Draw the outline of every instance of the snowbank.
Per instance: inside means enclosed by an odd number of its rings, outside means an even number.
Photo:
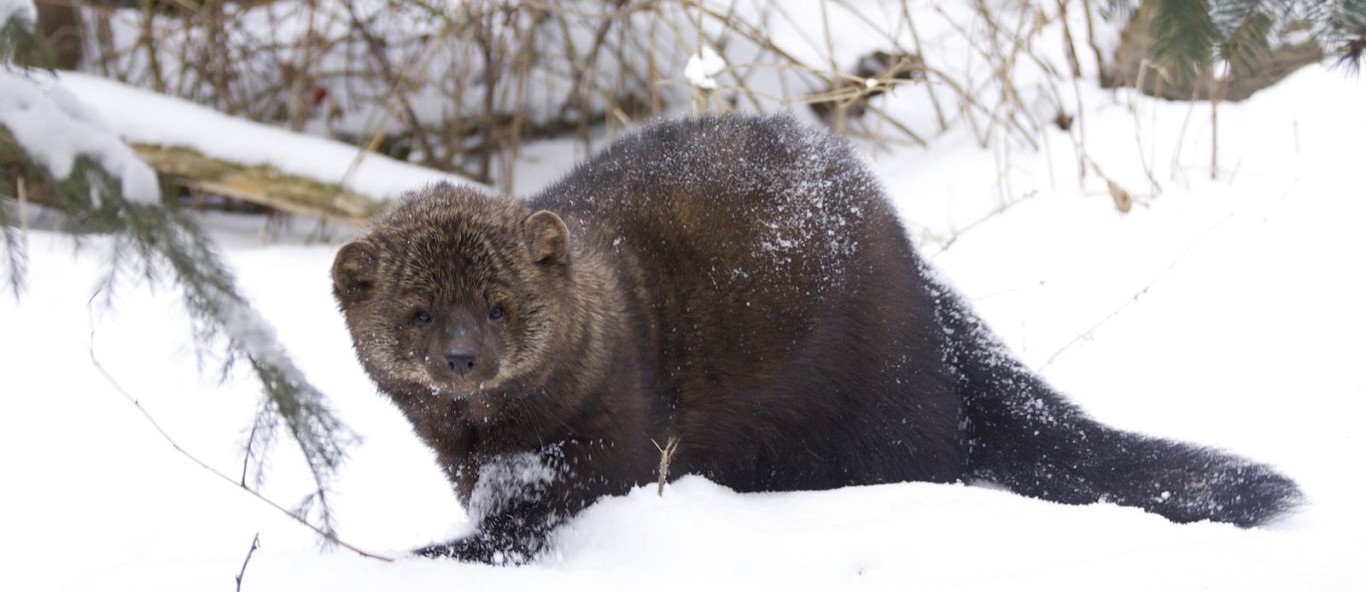
[[[58,87],[85,99],[92,108],[110,122],[115,133],[128,142],[191,148],[207,156],[247,165],[270,165],[286,173],[340,185],[347,190],[378,199],[391,199],[410,189],[441,181],[471,184],[467,179],[370,153],[365,153],[355,146],[246,121],[179,99],[146,91],[106,79],[73,72],[62,72],[57,81]]]
[[[66,238],[31,232],[29,292],[21,302],[0,298],[0,358],[5,380],[0,405],[0,457],[7,472],[0,504],[0,557],[8,558],[6,582],[18,589],[176,590],[229,587],[257,534],[263,544],[245,568],[244,591],[311,589],[694,590],[701,588],[821,590],[1359,590],[1366,579],[1366,477],[1357,469],[1366,404],[1366,309],[1359,157],[1351,130],[1366,129],[1366,90],[1358,80],[1312,67],[1242,104],[1220,106],[1220,167],[1212,180],[1209,106],[1165,103],[1084,87],[1076,92],[1086,135],[1047,129],[1037,152],[1008,143],[983,151],[964,128],[937,137],[933,150],[867,148],[894,203],[924,251],[1019,356],[1100,419],[1119,427],[1219,446],[1275,465],[1302,484],[1310,503],[1266,528],[1244,530],[1221,524],[1176,525],[1132,508],[1050,504],[983,487],[910,483],[827,491],[740,495],[698,478],[681,478],[658,497],[651,486],[599,502],[558,533],[557,551],[534,566],[501,568],[405,558],[389,563],[315,549],[315,535],[178,456],[93,367],[91,354],[188,450],[229,475],[241,469],[238,447],[254,411],[256,385],[243,373],[216,387],[198,376],[185,328],[167,319],[175,297],[127,289],[113,314],[91,309],[89,295],[106,242],[89,238],[85,257],[73,259]],[[451,536],[468,526],[433,458],[359,368],[332,299],[328,274],[335,245],[259,244],[254,220],[214,215],[208,219],[249,296],[346,422],[366,437],[342,472],[333,499],[343,539],[371,551],[402,558],[405,550]],[[90,77],[63,75],[59,87],[86,98],[129,141],[188,145],[220,158],[273,164],[285,171],[336,182],[353,161],[356,149],[275,131]],[[371,155],[347,187],[384,197],[430,181],[429,173]],[[298,456],[282,446],[265,493],[286,504],[310,492],[311,482]],[[1132,213],[1117,213],[1102,178],[1078,170],[1077,145],[1137,198]],[[569,141],[527,146],[544,170],[565,171],[574,159]],[[852,53],[876,42],[864,34],[835,36]],[[909,86],[889,109],[926,109]],[[953,32],[926,32],[927,44],[950,44]]]

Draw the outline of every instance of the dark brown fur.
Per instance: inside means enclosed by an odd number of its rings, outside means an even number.
[[[541,551],[551,528],[595,499],[653,480],[658,454],[650,440],[680,439],[671,474],[699,474],[740,491],[811,489],[912,480],[991,479],[1026,494],[1073,503],[1107,500],[1147,508],[1179,521],[1212,519],[1254,524],[1287,507],[1298,494],[1292,483],[1267,468],[1216,452],[1113,430],[1087,418],[1001,350],[984,326],[921,263],[872,175],[842,142],[783,118],[722,117],[659,124],[623,140],[526,203],[443,184],[416,192],[338,254],[333,270],[335,290],[363,365],[431,447],[480,527],[475,535],[421,552],[484,561],[522,561]]]

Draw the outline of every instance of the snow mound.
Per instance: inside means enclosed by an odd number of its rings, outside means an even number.
[[[207,156],[246,165],[270,165],[283,172],[327,183],[335,183],[350,191],[377,199],[392,199],[411,189],[442,181],[471,185],[468,179],[370,153],[345,143],[301,134],[237,118],[176,98],[139,89],[103,78],[71,72],[62,72],[56,84],[73,95],[91,98],[90,106],[114,125],[112,130],[128,142],[191,148]]]

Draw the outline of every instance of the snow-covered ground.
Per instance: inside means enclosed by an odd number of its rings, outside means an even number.
[[[1366,412],[1366,283],[1359,136],[1366,127],[1366,86],[1340,73],[1312,67],[1245,103],[1220,107],[1220,175],[1210,181],[1208,106],[1175,104],[1144,100],[1084,89],[1086,150],[1107,174],[1140,198],[1132,213],[1120,214],[1094,173],[1079,183],[1072,141],[1053,129],[1043,151],[1014,150],[1009,156],[978,148],[963,129],[937,139],[933,150],[880,151],[873,162],[921,247],[1023,359],[1104,421],[1126,428],[1219,446],[1276,465],[1301,483],[1310,501],[1302,510],[1264,528],[1245,530],[1218,524],[1175,525],[1130,507],[1056,505],[981,487],[909,483],[829,491],[740,495],[687,476],[656,497],[653,486],[600,502],[562,530],[554,553],[534,566],[499,568],[403,557],[403,550],[459,532],[464,516],[426,449],[360,370],[331,297],[328,271],[336,245],[260,244],[256,219],[209,215],[207,222],[239,274],[243,290],[276,328],[298,363],[366,441],[355,448],[333,495],[341,536],[354,546],[399,559],[388,564],[340,550],[319,551],[313,534],[179,455],[98,370],[92,357],[184,448],[229,475],[240,473],[240,449],[258,397],[244,372],[220,386],[198,372],[188,328],[173,317],[178,304],[173,294],[125,287],[109,311],[89,305],[106,242],[92,238],[78,254],[59,234],[30,231],[29,291],[19,300],[0,296],[0,548],[6,588],[21,590],[229,590],[256,535],[261,544],[246,567],[242,590],[477,590],[695,590],[701,588],[819,590],[1361,590],[1366,584],[1366,478],[1354,467],[1366,445],[1355,425]],[[287,505],[305,494],[312,481],[288,443],[279,447],[264,494]],[[563,142],[528,147],[524,194],[568,169],[574,148]],[[1147,159],[1162,190],[1153,192],[1141,162]],[[187,129],[216,125],[205,116],[182,122]]]

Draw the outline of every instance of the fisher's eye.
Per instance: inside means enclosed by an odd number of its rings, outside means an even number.
[[[433,320],[430,314],[424,310],[419,310],[414,313],[412,320],[413,324],[421,326],[430,324]]]
[[[497,305],[490,309],[489,314],[490,319],[497,320],[503,318],[505,311],[501,305]]]

